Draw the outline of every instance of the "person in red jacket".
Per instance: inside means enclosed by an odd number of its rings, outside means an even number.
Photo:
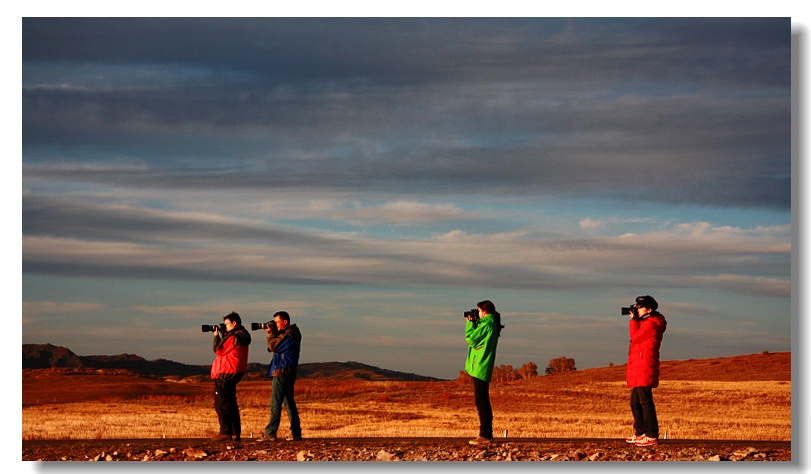
[[[627,387],[632,388],[630,402],[634,422],[633,427],[635,432],[632,437],[626,438],[626,442],[640,446],[649,446],[658,444],[659,428],[652,392],[659,384],[659,350],[667,324],[664,316],[657,311],[658,303],[650,296],[646,295],[637,297],[634,305],[630,307],[630,320],[629,324],[630,342],[626,375]]]
[[[243,376],[247,366],[249,346],[251,339],[250,333],[242,326],[240,316],[234,311],[223,317],[226,332],[221,335],[219,329],[215,326],[213,345],[213,350],[216,355],[211,368],[210,375],[215,384],[214,399],[214,407],[218,417],[219,427],[219,434],[211,438],[216,441],[232,440],[232,436],[235,441],[241,441],[241,422],[236,393],[236,386]]]

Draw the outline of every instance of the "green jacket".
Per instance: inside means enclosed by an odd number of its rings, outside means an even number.
[[[492,315],[487,315],[479,319],[478,324],[468,320],[466,324],[465,336],[469,346],[465,367],[465,372],[473,377],[487,382],[491,381],[493,370],[495,364],[496,350],[499,337],[496,323]]]

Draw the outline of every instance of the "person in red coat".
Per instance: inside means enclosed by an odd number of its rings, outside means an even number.
[[[223,317],[226,332],[222,335],[216,326],[213,342],[213,350],[216,355],[211,368],[210,375],[214,382],[215,387],[214,396],[214,407],[219,421],[219,434],[211,438],[216,441],[234,440],[241,441],[241,422],[236,391],[237,385],[242,378],[246,369],[251,336],[242,325],[240,316],[234,311]]]
[[[629,323],[630,343],[626,375],[627,387],[632,388],[630,404],[634,422],[633,427],[635,432],[632,437],[626,438],[626,442],[640,446],[649,446],[658,444],[659,430],[657,415],[653,399],[652,389],[659,386],[659,350],[667,324],[664,316],[657,311],[658,303],[650,296],[646,295],[637,297],[634,305],[630,307],[630,319]]]

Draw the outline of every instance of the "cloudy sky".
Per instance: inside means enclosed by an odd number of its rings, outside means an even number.
[[[791,94],[791,22],[789,18],[683,19],[571,19],[479,18],[455,19],[233,19],[27,18],[22,23],[22,342],[64,345],[80,355],[128,353],[194,364],[211,363],[210,335],[199,330],[236,310],[246,323],[266,321],[277,310],[287,310],[304,334],[302,362],[353,360],[396,370],[453,379],[463,367],[466,349],[462,313],[486,298],[493,300],[505,323],[496,363],[517,366],[532,360],[542,370],[555,356],[573,357],[579,369],[626,362],[628,321],[619,311],[638,295],[653,294],[669,322],[661,357],[672,360],[791,350],[792,225]],[[268,363],[261,330],[251,348],[250,361]]]

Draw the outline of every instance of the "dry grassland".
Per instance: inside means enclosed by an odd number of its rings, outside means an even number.
[[[297,398],[305,437],[463,437],[475,435],[478,425],[471,387],[459,382],[395,382],[315,380],[297,381]],[[95,385],[96,396],[93,400],[71,403],[34,403],[31,398],[36,389],[34,379],[29,382],[29,401],[26,405],[24,377],[23,439],[186,438],[207,437],[216,434],[217,420],[212,407],[212,384],[208,382],[161,382],[159,393],[144,394],[144,389],[128,390],[126,380]],[[620,438],[630,434],[632,421],[628,404],[629,391],[623,382],[624,367],[612,367],[491,385],[495,434],[513,437],[567,438]],[[748,381],[664,380],[654,394],[662,435],[670,439],[791,440],[791,379]],[[271,385],[267,380],[247,380],[238,385],[238,397],[242,415],[243,437],[260,436],[269,417],[268,407]],[[76,377],[78,385],[92,383],[94,375]],[[287,418],[283,413],[281,436],[286,436]],[[172,393],[172,386],[177,387],[177,395]]]

